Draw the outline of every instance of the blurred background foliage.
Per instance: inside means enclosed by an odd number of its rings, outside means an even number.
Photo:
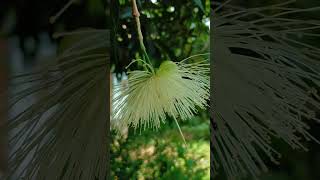
[[[47,50],[54,50],[53,47],[46,47],[50,45],[58,46],[59,40],[52,35],[58,32],[64,32],[76,30],[80,28],[92,28],[103,29],[110,28],[111,24],[110,18],[106,18],[110,15],[106,11],[110,5],[110,0],[75,0],[72,6],[71,6],[53,23],[50,22],[50,18],[57,14],[70,0],[59,0],[51,1],[31,0],[27,1],[23,0],[4,0],[0,2],[0,38],[7,41],[9,46],[15,46],[16,43],[22,54],[22,60],[26,66],[32,67],[40,59],[46,59],[43,57],[38,57],[39,53],[41,53],[42,48],[47,48]]]
[[[183,123],[182,130],[187,142],[187,147],[183,142],[176,126],[173,121],[170,121],[157,132],[150,130],[145,131],[140,134],[135,134],[131,131],[127,138],[120,137],[114,134],[113,135],[113,142],[111,146],[111,163],[112,177],[115,179],[175,179],[183,180],[192,179],[210,179],[210,142],[209,121],[205,112],[202,116],[197,116],[190,120]]]
[[[209,51],[209,24],[210,0],[201,0],[185,1],[181,0],[173,1],[166,0],[162,1],[152,0],[145,0],[147,1],[137,0],[138,6],[140,13],[140,19],[146,47],[148,53],[155,66],[158,66],[162,61],[166,60],[179,61],[191,55],[195,54],[204,53]],[[114,13],[113,39],[114,51],[113,66],[114,72],[120,74],[125,71],[125,67],[129,64],[132,59],[138,56],[139,44],[137,39],[136,28],[131,13],[131,3],[127,0],[120,0],[115,2],[110,10]]]

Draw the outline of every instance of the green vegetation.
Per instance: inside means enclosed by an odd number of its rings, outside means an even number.
[[[203,180],[210,179],[210,143],[209,120],[205,113],[203,113],[203,117],[197,116],[192,119],[181,124],[182,130],[186,138],[187,145],[184,144],[178,131],[176,125],[172,120],[157,131],[148,130],[140,133],[135,133],[130,130],[127,138],[114,135],[113,143],[111,147],[111,167],[112,177],[115,179],[137,179],[141,180],[146,179],[162,179],[167,180],[172,179],[187,180],[191,179],[198,180]]]

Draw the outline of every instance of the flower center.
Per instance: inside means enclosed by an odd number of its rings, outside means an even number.
[[[177,72],[178,68],[177,64],[171,61],[166,61],[162,62],[157,72],[158,75],[167,75],[172,73]]]

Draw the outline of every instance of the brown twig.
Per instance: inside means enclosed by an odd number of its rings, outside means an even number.
[[[136,0],[131,0],[132,2],[132,14],[135,20],[137,28],[138,36],[139,41],[141,49],[145,52],[146,50],[143,40],[143,37],[141,29],[140,16],[140,15],[136,2]]]

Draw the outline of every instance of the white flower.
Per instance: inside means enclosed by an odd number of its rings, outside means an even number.
[[[127,87],[119,86],[114,86],[114,96],[112,104],[113,108],[112,119],[114,119],[124,126],[132,126],[136,128],[140,127],[144,128],[151,127],[156,129],[160,127],[161,122],[165,123],[166,115],[172,116],[176,121],[177,116],[183,120],[190,119],[197,111],[197,106],[201,108],[205,108],[209,97],[209,73],[210,69],[208,64],[201,62],[188,64],[184,59],[184,61],[177,63],[170,61],[164,61],[156,71],[151,65],[145,63],[145,67],[150,68],[147,70],[136,70],[128,73]]]

